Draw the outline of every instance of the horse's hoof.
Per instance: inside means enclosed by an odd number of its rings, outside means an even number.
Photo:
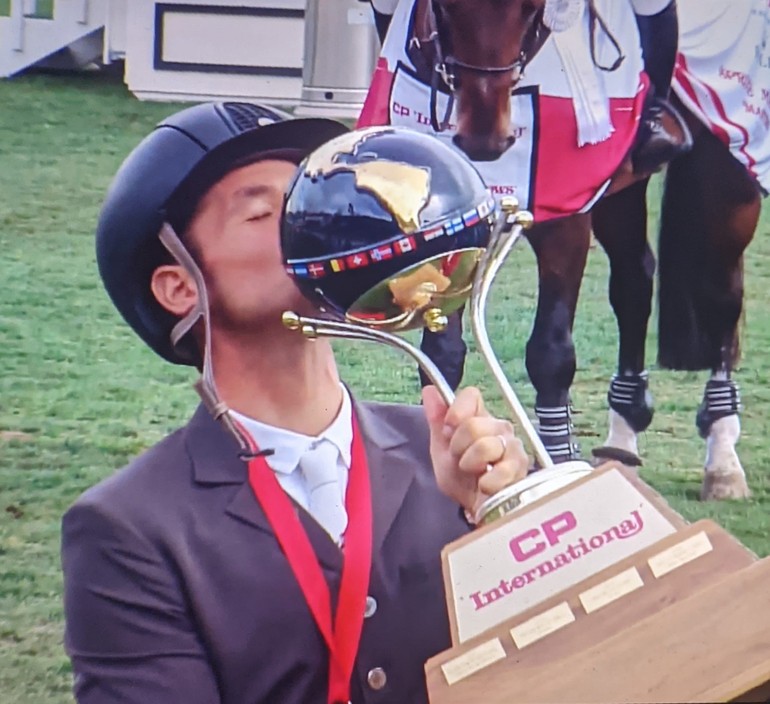
[[[746,482],[745,476],[741,473],[725,473],[707,472],[704,476],[700,497],[702,501],[715,501],[733,499],[745,499],[750,498],[751,493]]]
[[[592,449],[592,453],[593,457],[601,461],[617,461],[631,467],[638,467],[642,465],[642,460],[640,456],[632,452],[620,448],[609,446],[604,446]]]

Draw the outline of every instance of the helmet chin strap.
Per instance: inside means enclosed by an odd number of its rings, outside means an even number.
[[[206,408],[216,420],[221,422],[224,426],[236,439],[241,449],[242,456],[253,456],[248,443],[238,424],[231,417],[229,408],[219,396],[213,373],[210,314],[207,291],[202,272],[170,224],[164,223],[159,234],[159,238],[163,245],[182,267],[192,276],[197,288],[198,298],[192,310],[175,324],[170,334],[171,343],[175,348],[184,336],[188,334],[200,319],[204,322],[203,372],[201,376],[196,382],[194,386]],[[259,454],[272,454],[271,450]]]

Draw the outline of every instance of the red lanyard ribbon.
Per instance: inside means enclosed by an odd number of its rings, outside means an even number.
[[[249,483],[270,524],[295,576],[314,619],[329,648],[330,653],[328,702],[348,702],[350,698],[350,682],[361,636],[372,558],[372,510],[368,466],[365,449],[354,415],[352,420],[353,438],[351,452],[351,464],[345,502],[348,519],[343,550],[343,565],[336,616],[332,624],[331,594],[315,552],[292,503],[263,457],[259,456],[249,460],[248,471]],[[244,432],[249,441],[252,452],[258,451],[255,442]]]

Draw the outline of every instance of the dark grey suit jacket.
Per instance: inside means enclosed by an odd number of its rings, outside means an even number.
[[[200,407],[188,424],[111,477],[84,493],[63,518],[62,553],[65,586],[66,648],[73,662],[75,696],[84,704],[326,704],[328,652],[296,582],[246,479],[246,464],[238,458],[236,442]],[[440,548],[468,530],[456,506],[437,490],[428,453],[428,431],[421,408],[357,402],[354,407],[367,446],[374,508],[374,542],[370,594],[377,602],[376,612],[365,620],[352,686],[352,702],[408,704],[426,701],[423,666],[427,658],[449,646],[449,631],[440,566]],[[336,601],[341,571],[339,549],[305,511],[298,509]],[[377,690],[367,682],[373,668],[385,670],[386,683]]]

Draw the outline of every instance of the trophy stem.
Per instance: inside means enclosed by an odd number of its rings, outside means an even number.
[[[486,305],[491,285],[500,268],[524,229],[523,224],[515,220],[516,216],[514,212],[506,213],[505,208],[500,215],[500,220],[493,233],[490,243],[479,264],[474,281],[471,299],[471,321],[473,333],[480,352],[492,374],[515,420],[526,437],[537,462],[541,468],[549,468],[555,466],[525,410],[507,379],[491,345],[486,327]],[[506,227],[512,219],[514,223],[512,227]]]
[[[288,328],[301,331],[304,336],[311,339],[322,337],[362,340],[384,344],[408,354],[420,367],[436,388],[447,405],[451,405],[455,397],[453,390],[437,367],[427,355],[407,341],[396,335],[382,330],[364,327],[339,321],[300,316],[292,312],[286,312],[283,316],[284,325]]]

